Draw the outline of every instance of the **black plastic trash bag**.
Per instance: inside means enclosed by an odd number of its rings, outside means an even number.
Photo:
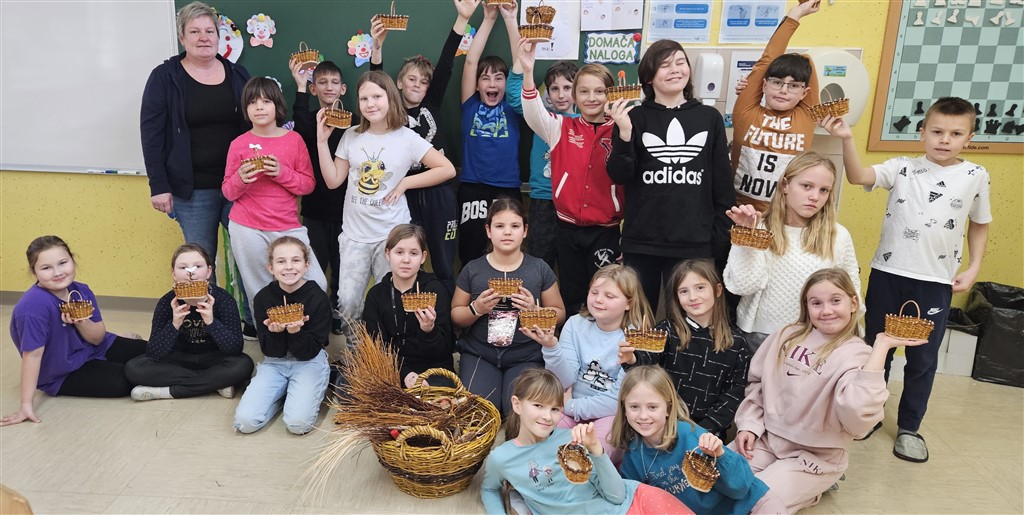
[[[980,325],[969,317],[959,308],[952,308],[949,312],[946,328],[951,330],[955,330],[961,332],[974,336],[978,336],[980,331]]]
[[[989,282],[979,282],[973,287],[969,296],[965,312],[970,319],[980,324],[980,332],[972,377],[977,380],[1020,387],[1024,387],[1024,288]]]

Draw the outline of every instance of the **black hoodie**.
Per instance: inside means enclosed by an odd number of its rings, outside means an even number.
[[[253,315],[262,352],[265,356],[279,358],[289,353],[298,360],[307,361],[317,356],[321,349],[327,346],[333,317],[329,298],[316,282],[309,281],[292,293],[287,293],[280,287],[278,282],[274,280],[255,295],[253,302]],[[286,330],[280,333],[272,333],[264,323],[267,318],[267,308],[283,305],[286,298],[288,304],[302,303],[305,315],[309,317],[297,333],[291,334]]]
[[[715,109],[692,99],[678,107],[668,108],[649,99],[628,113],[633,126],[631,142],[622,141],[617,125],[613,131],[612,148],[606,169],[613,182],[626,186],[624,222],[622,233],[622,252],[668,257],[687,258],[713,257],[713,248],[728,245],[731,222],[726,213],[735,203],[728,143],[721,114]]]
[[[450,312],[451,308],[451,297],[443,283],[432,274],[420,271],[417,276],[420,291],[437,293],[435,327],[430,333],[423,332],[414,313],[403,311],[401,297],[404,292],[398,290],[393,286],[391,273],[386,274],[384,278],[370,289],[366,296],[363,317],[368,332],[372,337],[380,336],[383,341],[398,353],[400,362],[400,376],[404,379],[410,372],[421,373],[430,368],[443,368],[453,371],[453,354],[454,350]]]

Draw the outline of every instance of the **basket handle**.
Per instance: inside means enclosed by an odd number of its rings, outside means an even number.
[[[455,385],[456,394],[460,394],[465,391],[465,387],[457,375],[452,371],[442,368],[432,368],[425,371],[419,375],[413,387],[421,387],[425,378],[432,376],[442,376],[452,380]]]
[[[78,301],[83,301],[85,300],[83,295],[77,290],[70,290],[68,294],[68,297],[67,302],[72,302],[72,295],[77,294],[79,297]]]
[[[390,15],[395,15],[395,2],[396,1],[392,0],[390,8]]]
[[[916,308],[918,313],[917,318],[921,318],[921,311],[919,305],[913,300],[908,300],[901,306],[899,314],[901,316],[903,316],[903,311],[907,304],[913,304],[915,308]]]
[[[341,99],[339,98],[338,98],[331,104],[331,108],[334,109],[338,109],[340,108],[334,106],[339,105],[342,110],[343,108],[343,103],[341,103]]]
[[[407,459],[405,455],[405,450],[407,449],[406,440],[413,437],[420,436],[429,436],[436,439],[441,442],[440,446],[446,454],[450,454],[453,444],[450,438],[444,433],[435,428],[428,426],[422,425],[408,428],[402,431],[396,439],[396,443],[399,447],[400,453],[403,459]]]
[[[309,49],[308,45],[303,41],[300,41],[299,46],[299,51],[302,52],[308,51]]]
[[[713,461],[713,465],[717,467],[717,457],[711,454],[707,454],[705,453],[701,450],[699,445],[698,445],[690,452],[700,452],[706,456],[712,457]]]

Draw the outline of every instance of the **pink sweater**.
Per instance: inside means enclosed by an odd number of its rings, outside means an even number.
[[[862,371],[872,349],[859,337],[852,338],[836,348],[824,362],[813,368],[817,352],[829,339],[814,329],[805,340],[792,348],[779,368],[778,361],[782,340],[781,333],[792,334],[795,330],[784,330],[771,334],[756,352],[751,362],[745,396],[736,413],[735,420],[739,431],[750,431],[759,437],[767,432],[803,446],[821,448],[846,448],[856,438],[864,435],[883,418],[883,406],[888,397],[883,371]]]
[[[221,188],[226,199],[234,202],[229,215],[229,219],[247,227],[265,231],[283,231],[300,227],[297,201],[298,197],[312,192],[315,184],[310,158],[304,142],[298,134],[292,131],[280,137],[272,138],[257,136],[250,131],[241,135],[232,142],[228,151],[225,175]],[[262,146],[260,153],[265,156],[274,155],[280,164],[280,172],[275,178],[259,173],[255,182],[244,184],[237,173],[243,159],[253,157],[252,143]]]

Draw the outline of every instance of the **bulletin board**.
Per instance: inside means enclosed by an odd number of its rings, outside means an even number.
[[[957,96],[973,102],[978,119],[973,140],[966,148],[971,152],[994,153],[1024,153],[1024,32],[1021,28],[1024,17],[1024,2],[1005,0],[904,0],[890,2],[889,12],[868,147],[871,151],[920,151],[918,129],[930,104],[943,96]]]

